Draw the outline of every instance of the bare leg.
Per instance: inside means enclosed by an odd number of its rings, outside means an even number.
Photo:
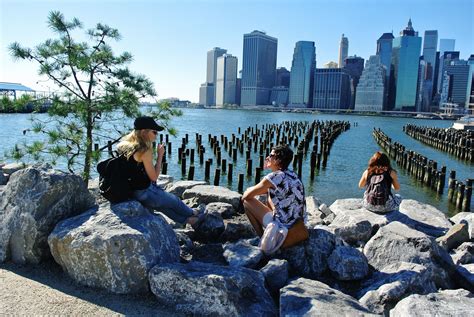
[[[263,235],[263,218],[267,213],[273,211],[269,207],[262,203],[256,198],[248,198],[243,201],[245,212],[249,220],[256,232],[260,237]]]

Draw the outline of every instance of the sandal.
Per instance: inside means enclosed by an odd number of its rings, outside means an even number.
[[[208,213],[203,211],[197,215],[194,215],[192,216],[197,218],[197,221],[193,224],[190,226],[194,229],[192,230],[197,230],[202,224],[204,221],[207,214]]]

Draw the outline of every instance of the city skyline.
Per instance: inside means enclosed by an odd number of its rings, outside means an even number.
[[[133,71],[144,74],[152,80],[160,98],[175,97],[199,102],[199,86],[206,81],[206,53],[214,47],[221,47],[238,59],[238,70],[242,70],[243,35],[256,30],[265,31],[267,35],[278,39],[277,66],[290,69],[295,43],[299,41],[315,41],[318,68],[330,61],[338,61],[340,39],[342,32],[350,41],[348,56],[358,55],[366,59],[375,54],[377,39],[384,33],[393,32],[395,38],[406,25],[409,17],[422,38],[425,30],[438,30],[438,39],[456,39],[455,51],[461,51],[460,58],[467,59],[473,52],[473,1],[400,1],[396,3],[367,1],[319,1],[315,2],[303,1],[272,1],[272,8],[268,8],[269,1],[259,1],[255,3],[247,1],[220,3],[216,1],[184,1],[177,3],[166,1],[140,1],[130,4],[123,1],[78,2],[74,1],[12,1],[0,0],[1,21],[0,54],[0,81],[18,82],[39,90],[55,89],[52,85],[36,84],[40,78],[36,75],[37,67],[34,63],[14,62],[8,53],[8,45],[16,41],[25,46],[32,47],[53,36],[46,23],[48,11],[59,10],[69,19],[76,17],[83,22],[86,29],[92,27],[98,22],[105,23],[120,30],[123,39],[112,46],[116,52],[129,51],[135,58],[130,67]],[[120,17],[126,10],[127,18]],[[345,14],[336,15],[337,11]]]

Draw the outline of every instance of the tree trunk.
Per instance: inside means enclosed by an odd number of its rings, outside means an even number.
[[[90,174],[91,163],[92,153],[92,132],[93,128],[92,119],[92,115],[90,111],[89,110],[87,115],[86,134],[86,141],[85,160],[84,165],[83,178],[87,187],[89,182]]]

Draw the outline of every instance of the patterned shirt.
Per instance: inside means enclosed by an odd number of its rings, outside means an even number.
[[[273,184],[274,188],[269,188],[269,194],[272,202],[275,208],[274,213],[274,219],[278,220],[283,225],[290,228],[297,219],[306,217],[306,209],[304,187],[302,183],[294,172],[289,170],[282,171],[278,170],[267,175],[265,178]]]

